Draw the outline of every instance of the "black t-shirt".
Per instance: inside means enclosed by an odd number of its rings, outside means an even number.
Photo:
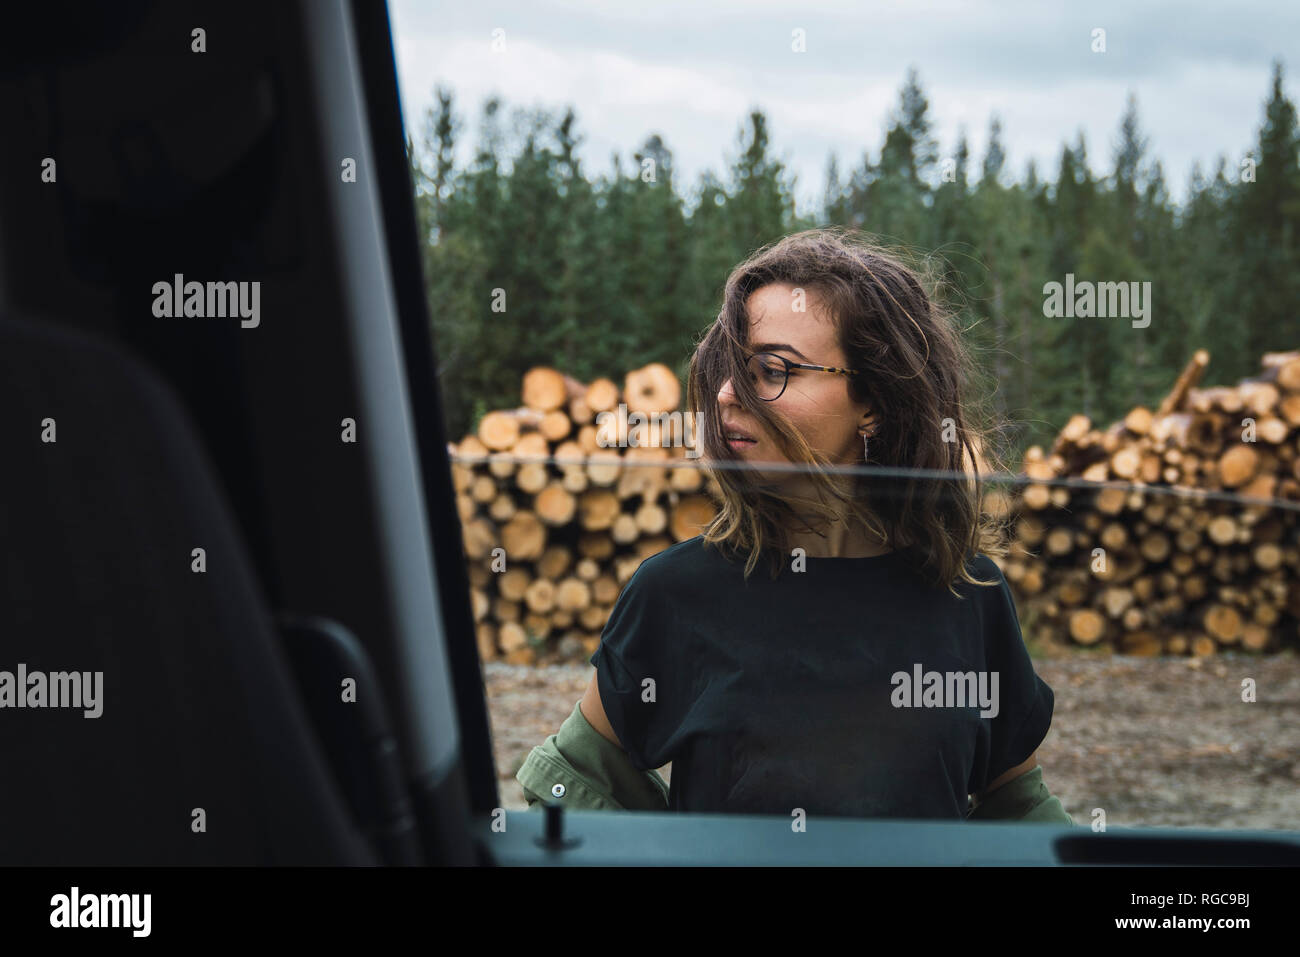
[[[603,707],[614,732],[638,769],[655,769],[671,762],[670,808],[687,812],[791,815],[797,807],[809,815],[908,818],[963,818],[969,798],[1036,750],[1049,729],[1054,700],[1052,689],[1036,675],[1025,649],[1011,593],[997,564],[978,553],[967,563],[974,576],[997,586],[955,585],[963,600],[921,578],[898,552],[867,558],[807,558],[803,572],[786,565],[774,581],[762,562],[745,582],[742,561],[729,559],[697,535],[644,560],[615,603],[593,658]]]

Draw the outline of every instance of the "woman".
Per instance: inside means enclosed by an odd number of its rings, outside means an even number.
[[[981,510],[981,442],[964,397],[971,362],[950,319],[936,310],[911,269],[850,231],[823,229],[794,234],[754,254],[728,277],[722,311],[694,351],[687,404],[701,426],[705,461],[722,488],[721,511],[702,533],[644,561],[615,604],[592,662],[598,673],[558,734],[533,751],[518,775],[531,805],[544,797],[572,805],[762,814],[926,818],[1004,817],[1073,823],[1042,783],[1035,753],[1050,724],[1054,696],[1026,655],[1009,589],[989,554],[1005,554],[1000,528]],[[670,790],[653,770],[672,761]],[[767,576],[753,574],[766,558]]]

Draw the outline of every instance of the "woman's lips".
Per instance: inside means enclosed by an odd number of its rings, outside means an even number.
[[[743,429],[723,421],[721,430],[724,440],[731,450],[741,450],[755,445],[757,440],[748,432]]]

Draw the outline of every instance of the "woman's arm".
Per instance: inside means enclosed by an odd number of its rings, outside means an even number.
[[[1016,820],[1035,823],[1075,824],[1073,820],[1065,810],[1059,799],[1052,795],[1042,782],[1042,770],[1037,761],[1035,752],[1026,761],[1002,774],[982,794],[974,796],[972,807],[967,816],[967,820]]]
[[[1035,751],[1025,761],[1002,774],[989,785],[984,792],[976,796],[976,806],[984,801],[989,794],[1008,782],[1031,770],[1038,765]]]
[[[600,696],[597,677],[594,673],[580,704],[583,715],[595,730],[612,743],[622,749],[622,745],[619,741],[608,720]]]
[[[516,775],[530,808],[537,808],[547,800],[575,809],[615,809],[668,811],[669,787],[657,771],[639,771],[625,752],[613,739],[612,729],[607,736],[599,732],[582,712],[582,702],[578,702],[556,734],[549,736],[542,745],[534,748]]]

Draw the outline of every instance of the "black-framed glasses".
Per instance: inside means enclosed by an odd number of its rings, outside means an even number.
[[[788,383],[789,371],[794,368],[853,376],[858,374],[857,370],[846,369],[794,362],[774,353],[758,353],[747,357],[747,367],[759,398],[765,401],[773,401],[782,395]]]

